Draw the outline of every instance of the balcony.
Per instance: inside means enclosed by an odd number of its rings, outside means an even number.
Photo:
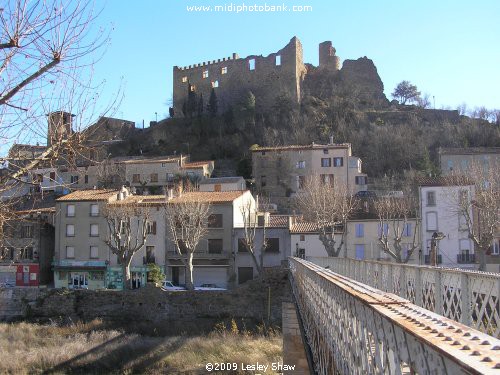
[[[464,253],[462,254],[457,254],[457,263],[460,264],[473,264],[476,262],[475,255],[475,254]]]
[[[424,259],[425,264],[431,264],[430,257],[430,255],[426,255],[425,254]],[[437,255],[437,264],[441,264],[442,262],[442,255]]]
[[[206,250],[201,250],[199,251],[195,251],[194,254],[193,258],[196,259],[227,259],[230,257],[231,251],[220,251],[216,252],[214,251],[210,252]],[[186,258],[186,256],[183,252],[182,256],[175,251],[168,251],[167,254],[167,258],[170,259],[182,259]]]

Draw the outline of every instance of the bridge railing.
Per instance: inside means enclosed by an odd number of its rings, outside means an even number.
[[[393,293],[408,300],[413,303],[426,309],[498,338],[500,337],[500,274],[466,270],[402,264],[368,260],[358,260],[345,258],[307,257],[307,260],[345,276],[386,292]]]
[[[500,340],[417,306],[394,294],[384,292],[330,271],[313,263],[297,258],[290,258],[291,285],[311,352],[316,372],[320,374],[398,374],[408,373],[417,374],[467,374],[500,373]]]

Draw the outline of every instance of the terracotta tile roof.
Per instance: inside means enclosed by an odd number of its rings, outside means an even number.
[[[348,148],[352,147],[350,143],[334,144],[317,144],[313,143],[308,145],[289,145],[285,146],[265,147],[257,147],[251,150],[252,152],[273,151],[301,150],[323,149]]]
[[[166,201],[166,195],[129,195],[126,199],[119,201],[113,201],[112,204],[115,205],[125,204],[125,205],[129,204],[146,205],[163,205]]]
[[[243,177],[218,177],[216,178],[208,178],[203,180],[198,183],[201,185],[208,184],[227,183],[236,183],[242,181],[244,181]]]
[[[461,186],[474,185],[474,182],[466,177],[462,176],[447,176],[443,177],[422,177],[417,179],[418,186]]]
[[[183,168],[189,169],[194,168],[198,168],[203,167],[210,164],[210,163],[214,163],[213,159],[208,161],[204,161],[188,162],[184,163]]]
[[[269,218],[269,222],[268,227],[273,228],[288,228],[289,220],[289,216],[287,215],[270,215]]]
[[[318,227],[316,223],[308,222],[298,222],[291,226],[290,233],[317,233],[318,231]]]
[[[190,192],[184,193],[179,197],[175,197],[168,202],[170,203],[180,203],[198,200],[201,202],[214,204],[231,202],[243,195],[247,191],[228,191],[224,192]]]
[[[500,147],[470,147],[466,148],[439,148],[439,154],[444,155],[452,155],[456,154],[461,155],[484,154],[500,154]]]
[[[115,189],[103,189],[99,190],[95,189],[88,190],[81,190],[75,191],[71,193],[61,197],[56,200],[57,202],[66,201],[106,201],[111,197],[117,194],[119,191]]]

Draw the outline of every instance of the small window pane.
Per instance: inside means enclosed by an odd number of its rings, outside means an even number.
[[[66,258],[74,258],[74,247],[68,246],[66,248]]]
[[[74,217],[75,215],[75,205],[71,204],[68,204],[67,207],[67,216],[70,217]]]

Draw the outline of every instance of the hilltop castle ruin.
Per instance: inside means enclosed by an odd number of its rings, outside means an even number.
[[[229,57],[183,67],[173,66],[173,113],[175,117],[183,117],[200,106],[200,102],[206,107],[213,89],[216,94],[219,114],[232,106],[240,105],[251,92],[255,97],[256,108],[265,110],[273,106],[279,97],[286,97],[299,104],[303,93],[303,82],[310,69],[317,69],[303,62],[303,54],[302,45],[297,37],[293,37],[285,47],[265,57],[261,55],[251,55],[241,59],[235,52]],[[372,89],[375,81],[375,88],[381,100],[386,100],[383,91],[383,85],[371,60],[364,58],[356,60],[345,60],[343,71],[347,66],[344,76],[357,83],[362,83],[367,77]],[[340,60],[330,40],[319,44],[319,70],[326,70],[337,73],[340,69]]]

